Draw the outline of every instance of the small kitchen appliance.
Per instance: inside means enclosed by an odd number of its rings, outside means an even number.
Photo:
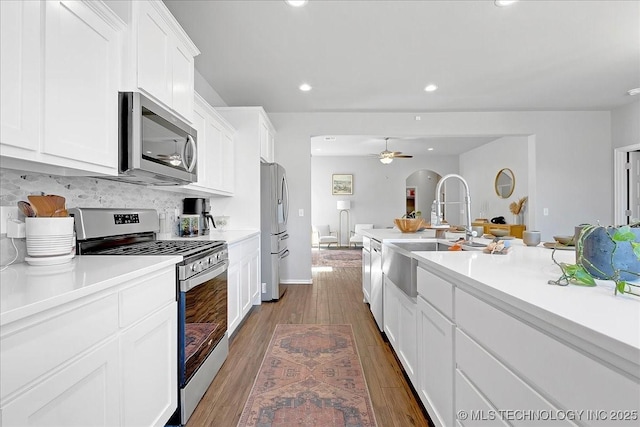
[[[77,251],[79,255],[181,255],[183,260],[176,265],[178,319],[177,344],[178,358],[178,409],[169,421],[170,425],[185,425],[228,355],[227,314],[227,280],[228,256],[227,244],[223,241],[177,239],[173,240],[155,240],[158,229],[158,213],[153,209],[73,208],[68,211],[74,217],[77,237]]]
[[[211,227],[215,228],[216,226],[214,219],[210,213],[210,204],[208,199],[202,198],[185,198],[183,201],[183,215],[200,215],[199,226],[199,235],[208,235]]]

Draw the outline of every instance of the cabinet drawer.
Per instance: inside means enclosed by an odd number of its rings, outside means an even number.
[[[496,416],[496,411],[486,399],[469,381],[459,370],[456,370],[455,377],[455,385],[456,389],[455,400],[455,408],[458,425],[466,427],[487,426],[507,426],[509,425]]]
[[[48,317],[39,322],[2,337],[0,341],[2,356],[0,363],[0,375],[2,382],[1,399],[44,374],[49,372],[64,362],[118,331],[118,295],[114,293],[76,307],[52,310]]]
[[[478,299],[463,291],[458,290],[455,295],[456,317],[458,326],[514,372],[519,377],[525,379],[530,386],[547,399],[558,405],[561,409],[634,410],[640,410],[640,385],[638,381],[627,377],[602,364],[583,353],[528,325],[506,313]]]
[[[439,310],[450,319],[453,318],[453,295],[454,293],[452,284],[426,270],[421,267],[417,267],[417,290],[418,294],[423,296],[423,298]]]
[[[457,328],[456,333],[456,359],[457,369],[463,373],[498,410],[518,410],[537,411],[542,410],[548,413],[557,409],[544,399],[465,334]],[[514,419],[509,421],[514,425],[534,425],[540,421]],[[573,425],[565,420],[555,420],[553,425]]]
[[[120,300],[120,326],[124,328],[145,317],[160,308],[176,300],[176,291],[177,293],[175,267],[171,266],[164,269],[148,277],[141,281],[137,281],[132,285],[123,289],[119,294]]]

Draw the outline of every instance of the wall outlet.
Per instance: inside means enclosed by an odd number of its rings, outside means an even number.
[[[304,215],[304,209],[299,209],[299,213],[298,211],[299,217],[303,217]]]
[[[549,209],[547,208],[543,208],[543,214],[544,216],[548,216],[549,214]]]
[[[266,283],[262,283],[262,293],[266,293],[267,291],[266,287]]]
[[[24,217],[20,218],[18,217],[20,216],[18,208],[15,206],[0,206],[0,234],[7,234],[7,223],[9,219],[17,219],[24,220]]]

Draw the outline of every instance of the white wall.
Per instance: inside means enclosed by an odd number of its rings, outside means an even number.
[[[393,227],[393,219],[402,217],[405,212],[405,184],[408,176],[419,169],[430,169],[442,175],[449,173],[458,173],[458,156],[419,156],[409,159],[397,159],[387,165],[380,163],[377,157],[359,157],[351,156],[345,157],[313,156],[311,160],[311,224],[329,224],[332,230],[338,230],[338,212],[336,202],[340,200],[351,200],[350,219],[350,229],[353,230],[356,223],[373,223],[375,228]],[[354,191],[352,196],[336,196],[331,194],[331,184],[332,174],[353,174]],[[346,222],[343,218],[343,235],[346,235]],[[348,242],[344,236],[343,243]],[[298,214],[296,208],[294,214]]]
[[[638,101],[616,109],[611,111],[611,124],[612,144],[613,148],[617,148],[640,144],[640,98]]]
[[[504,216],[507,223],[514,223],[514,218],[509,209],[510,203],[530,194],[529,179],[528,137],[504,137],[460,155],[460,174],[468,181],[471,198],[471,215],[472,219],[481,217],[489,219],[499,216]],[[515,186],[511,197],[504,199],[497,196],[494,186],[496,175],[503,168],[511,169],[515,177]],[[525,223],[530,230],[531,222],[526,218]],[[529,209],[528,204],[525,215]]]
[[[401,136],[487,136],[494,135],[535,137],[535,150],[532,154],[537,160],[533,182],[537,193],[528,197],[535,197],[535,212],[529,212],[529,218],[535,221],[533,226],[543,232],[543,239],[549,239],[555,234],[565,234],[577,224],[596,221],[611,223],[613,215],[612,202],[612,154],[610,113],[606,111],[584,112],[478,112],[456,113],[421,113],[421,121],[414,121],[415,113],[273,113],[269,115],[277,131],[275,151],[276,160],[287,169],[290,185],[292,211],[296,212],[301,208],[308,212],[311,208],[311,173],[310,136],[331,134],[352,135],[390,134]],[[307,215],[303,217],[293,216],[289,227],[291,256],[287,269],[283,273],[283,278],[289,282],[298,281],[303,283],[311,281],[311,251],[310,241],[311,217]],[[540,211],[548,207],[549,215],[543,217]]]

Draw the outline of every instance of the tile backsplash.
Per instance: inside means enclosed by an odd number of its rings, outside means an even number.
[[[140,208],[154,209],[160,212],[166,211],[171,212],[175,209],[181,210],[183,198],[189,196],[174,192],[164,191],[150,187],[107,180],[90,177],[71,177],[29,173],[8,169],[0,168],[0,206],[16,207],[19,200],[27,200],[28,195],[45,193],[59,195],[65,197],[67,208],[79,207]],[[3,234],[0,239],[0,265],[4,265],[11,261],[15,254],[15,250],[11,245],[15,244],[19,254],[16,262],[23,262],[25,255],[25,239],[15,239],[13,243]]]
[[[67,208],[78,207],[138,208],[147,208],[159,211],[172,210],[176,208],[180,209],[182,205],[182,199],[188,196],[178,193],[165,191],[145,186],[90,177],[72,177],[37,174],[8,169],[0,169],[0,206],[15,206],[18,201],[27,200],[27,196],[33,194],[55,194],[65,197]]]

